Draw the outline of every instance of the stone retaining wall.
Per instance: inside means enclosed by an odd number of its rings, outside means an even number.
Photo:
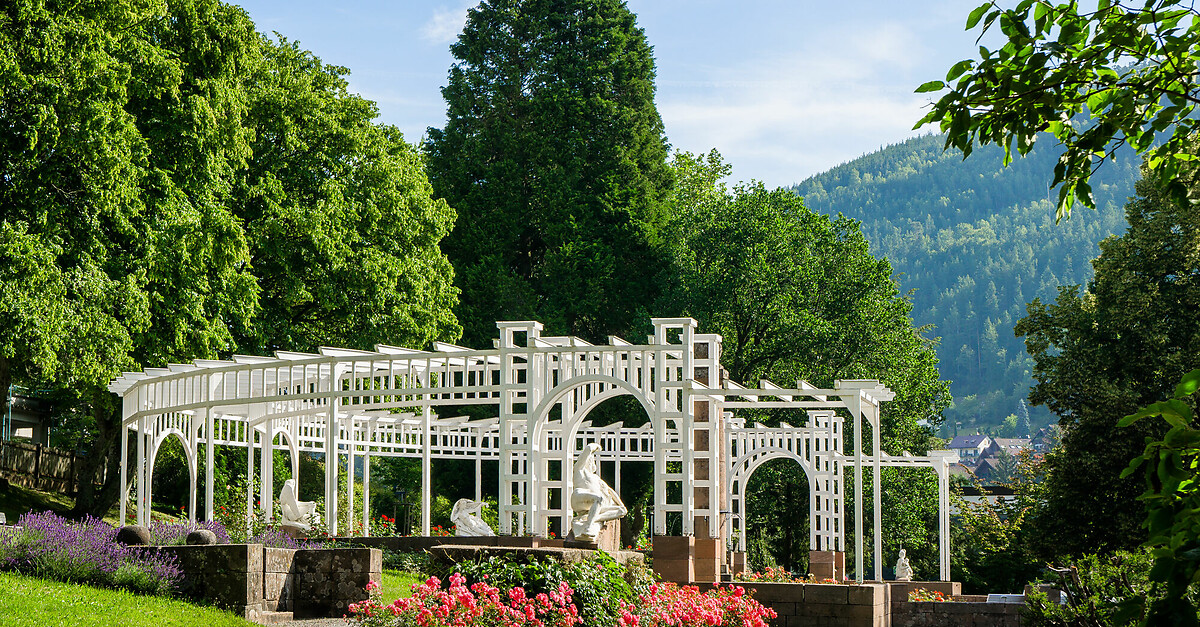
[[[1020,627],[1023,604],[975,602],[916,602],[898,601],[891,604],[891,627]]]
[[[896,582],[881,583],[843,584],[759,583],[738,583],[754,591],[754,598],[777,612],[778,618],[771,622],[772,627],[820,626],[825,627],[1020,627],[1022,604],[975,602],[907,602],[907,584]],[[948,595],[957,584],[941,582]],[[932,589],[931,582],[915,582],[921,587]]]
[[[366,586],[369,581],[380,582],[382,573],[382,551],[370,548],[298,549],[265,548],[262,544],[157,546],[158,551],[176,556],[183,572],[181,593],[188,598],[213,604],[252,620],[260,618],[264,612],[293,612],[297,618],[342,617],[350,604],[367,598]]]

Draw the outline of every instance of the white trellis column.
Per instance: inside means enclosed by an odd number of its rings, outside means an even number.
[[[345,418],[347,438],[346,454],[347,460],[346,516],[347,524],[346,535],[353,535],[355,492],[356,458],[356,419],[352,414]]]
[[[337,383],[339,379],[338,366],[334,363],[328,363],[329,370],[326,380],[326,390],[329,394],[325,419],[324,449],[325,459],[325,521],[329,535],[338,535],[337,505],[339,496],[337,488],[339,470],[338,435],[339,428],[338,415],[340,399],[337,393]]]
[[[273,521],[273,494],[274,490],[273,483],[274,419],[268,419],[263,423],[264,431],[260,453],[260,494],[261,510],[264,514],[264,518],[268,523]]]
[[[421,483],[422,487],[421,502],[421,527],[423,536],[430,536],[431,516],[431,443],[432,431],[430,406],[427,402],[423,407],[422,414],[422,466]]]
[[[362,514],[363,536],[370,537],[370,472],[371,450],[371,441],[377,425],[377,418],[373,416],[367,420],[367,430],[364,434],[363,463],[364,467],[363,478],[362,503]]]

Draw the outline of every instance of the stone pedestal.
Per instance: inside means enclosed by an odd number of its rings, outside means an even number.
[[[595,537],[595,543],[599,549],[609,553],[613,553],[622,549],[620,545],[620,520],[612,520],[604,523],[599,534]]]
[[[679,583],[691,583],[696,579],[693,567],[694,547],[695,538],[691,536],[654,536],[652,549],[653,565],[654,572],[664,580]]]
[[[718,538],[695,538],[693,546],[693,574],[695,582],[715,582],[720,580],[722,561],[724,551],[723,542]]]
[[[808,574],[820,582],[828,578],[839,582],[845,577],[844,552],[838,551],[820,551],[810,550]]]
[[[729,554],[729,570],[730,574],[735,576],[743,574],[747,572],[747,556],[746,552],[736,551],[731,551]]]

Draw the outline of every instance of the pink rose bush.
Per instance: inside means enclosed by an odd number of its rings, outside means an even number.
[[[377,583],[368,585],[369,600],[349,606],[350,617],[365,627],[401,626],[438,627],[466,626],[513,627],[570,627],[583,623],[572,600],[572,590],[565,582],[555,591],[527,597],[524,588],[512,588],[505,593],[483,582],[466,586],[464,577],[456,572],[450,576],[448,589],[442,589],[439,578],[431,577],[423,584],[414,586],[412,597],[398,599],[386,605],[381,602]]]
[[[693,627],[712,626],[767,627],[769,620],[777,617],[777,612],[752,599],[743,586],[715,587],[703,593],[697,586],[678,586],[672,583],[659,583],[651,586],[648,594],[642,596],[637,604],[625,604],[618,621],[619,627]]]
[[[493,627],[568,627],[584,624],[572,599],[572,588],[563,582],[555,592],[527,596],[524,588],[514,587],[504,593],[482,581],[468,586],[460,573],[450,575],[449,589],[442,589],[439,578],[431,577],[423,584],[415,585],[413,597],[384,604],[379,597],[379,585],[373,583],[367,587],[370,599],[350,606],[350,620],[364,627],[443,627],[477,625]],[[663,583],[654,585],[634,603],[623,602],[616,624],[620,627],[698,627],[719,626],[742,627],[766,627],[776,613],[753,599],[742,586],[716,587],[703,593],[698,587]]]

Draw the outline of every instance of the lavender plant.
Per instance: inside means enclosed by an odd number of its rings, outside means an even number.
[[[39,514],[29,512],[19,518],[18,527],[0,535],[0,569],[12,570],[45,578],[104,586],[125,588],[144,593],[166,595],[174,591],[182,576],[181,570],[173,557],[145,547],[128,547],[116,542],[116,529],[99,519],[88,517],[81,521],[72,521],[47,512]]]
[[[156,520],[151,522],[149,530],[155,544],[167,546],[184,544],[188,534],[199,529],[206,529],[213,532],[217,539],[218,544],[231,544],[231,538],[225,526],[219,521],[173,522]]]

